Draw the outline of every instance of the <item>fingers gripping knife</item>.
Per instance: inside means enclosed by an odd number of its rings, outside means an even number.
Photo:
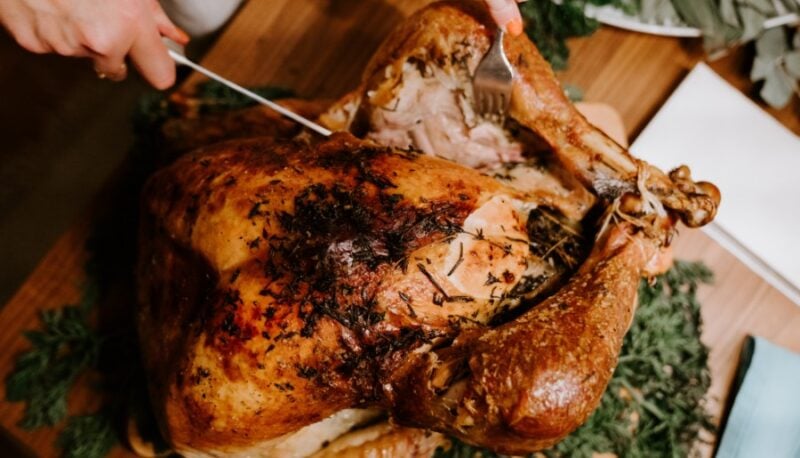
[[[213,72],[187,58],[183,53],[182,47],[173,41],[165,38],[163,40],[167,47],[169,55],[177,64],[186,66],[250,98],[261,104],[266,106],[286,117],[314,131],[323,136],[330,136],[332,132],[320,125],[283,107],[276,103],[264,98],[257,94]]]

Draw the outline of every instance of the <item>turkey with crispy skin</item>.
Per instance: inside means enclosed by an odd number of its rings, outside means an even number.
[[[368,66],[361,86],[323,113],[319,120],[339,133],[324,141],[267,137],[232,140],[195,150],[153,175],[145,189],[140,243],[138,324],[153,406],[166,439],[184,455],[364,456],[381,451],[396,456],[428,456],[443,440],[439,432],[503,453],[525,453],[550,447],[583,423],[598,404],[615,367],[623,337],[631,321],[639,278],[665,270],[669,262],[668,247],[677,219],[696,227],[713,219],[720,197],[713,184],[694,183],[684,167],[668,175],[634,157],[591,125],[569,104],[549,68],[526,37],[506,38],[506,48],[516,73],[509,117],[503,124],[482,119],[473,111],[470,77],[492,39],[491,21],[480,8],[466,1],[436,3],[412,16],[389,37]],[[387,414],[392,424],[378,421]]]

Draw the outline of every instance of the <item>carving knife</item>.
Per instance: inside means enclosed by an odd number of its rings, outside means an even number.
[[[326,128],[277,104],[211,71],[187,58],[183,53],[182,47],[176,43],[168,39],[164,39],[169,54],[176,63],[180,65],[184,65],[244,95],[294,121],[324,136],[330,136],[332,132]]]

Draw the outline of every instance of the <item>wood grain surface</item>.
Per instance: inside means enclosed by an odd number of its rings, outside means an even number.
[[[335,0],[277,0],[247,2],[202,62],[211,69],[244,85],[276,85],[291,88],[304,97],[335,98],[357,85],[363,66],[392,27],[405,16],[427,2],[423,0]],[[676,243],[677,258],[703,261],[715,272],[716,282],[699,290],[705,324],[703,339],[711,348],[710,364],[713,376],[711,391],[712,411],[718,421],[737,362],[745,334],[757,334],[796,351],[800,351],[800,309],[701,232],[685,230]],[[621,115],[630,138],[636,136],[702,54],[697,43],[604,28],[591,37],[572,41],[570,68],[559,74],[561,80],[582,87],[587,101],[610,103]],[[91,211],[60,238],[0,314],[0,377],[4,379],[11,369],[16,355],[27,346],[20,332],[37,326],[36,311],[77,301],[87,255],[84,248],[93,223]],[[22,405],[1,401],[0,424],[6,433],[36,456],[55,456],[54,442],[59,427],[26,432],[15,426],[22,414]],[[748,49],[741,49],[722,60],[712,63],[712,67],[745,93],[753,90],[745,78]],[[99,402],[84,384],[70,398],[70,409],[75,412],[86,412]],[[787,109],[768,111],[796,133],[800,131],[797,99]],[[113,455],[124,456],[130,453],[118,447]],[[198,80],[192,76],[189,85]]]

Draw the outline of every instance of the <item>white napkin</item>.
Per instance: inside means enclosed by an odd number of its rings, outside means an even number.
[[[721,189],[722,203],[715,223],[705,228],[705,232],[730,251],[757,273],[800,306],[800,139],[710,69],[707,65],[700,63],[692,70],[631,147],[633,154],[667,171],[681,164],[689,165],[695,179],[713,182]]]

